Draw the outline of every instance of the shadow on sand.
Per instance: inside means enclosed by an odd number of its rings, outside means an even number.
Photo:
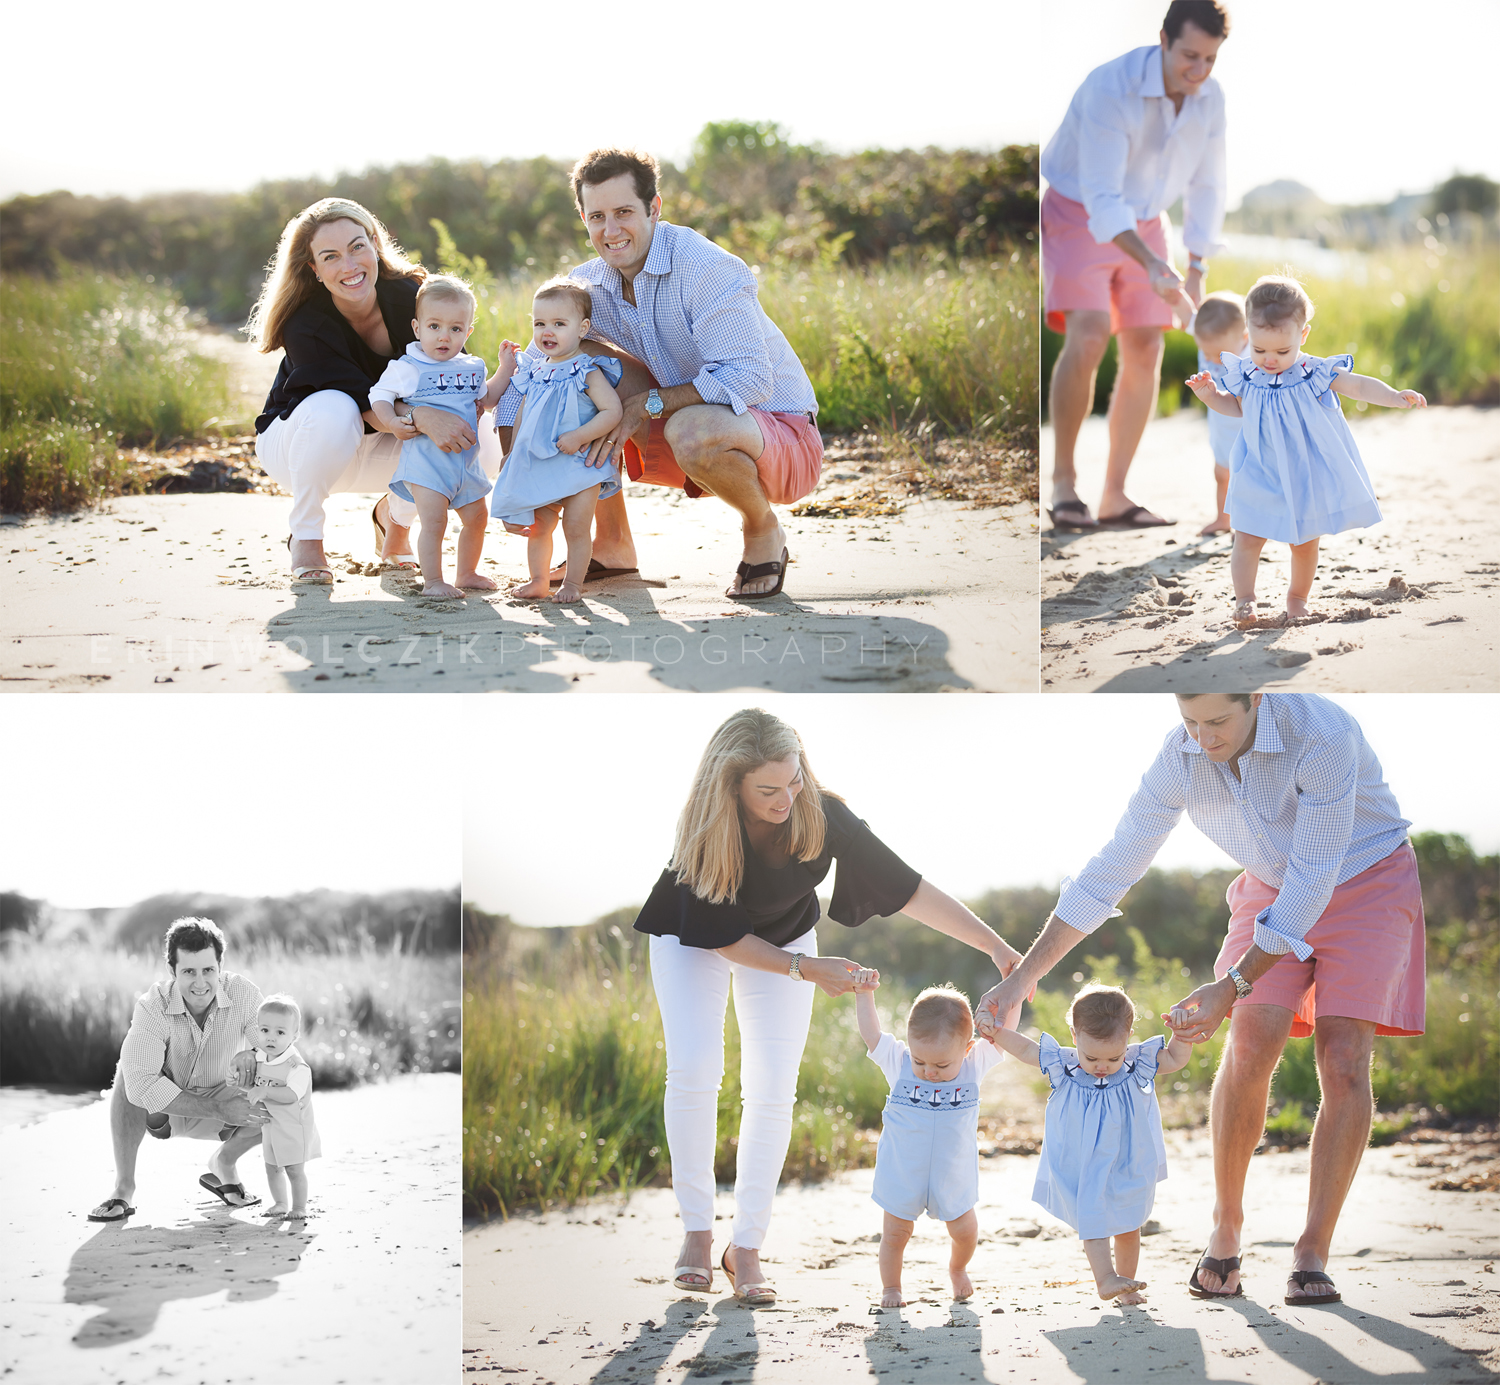
[[[266,1299],[277,1292],[279,1278],[296,1271],[312,1236],[285,1223],[254,1223],[226,1215],[209,1217],[175,1228],[123,1223],[105,1224],[73,1254],[65,1283],[64,1302],[102,1307],[103,1312],[85,1321],[72,1342],[83,1349],[110,1346],[144,1337],[153,1330],[162,1306],[170,1302],[210,1296],[228,1290],[228,1303]]]

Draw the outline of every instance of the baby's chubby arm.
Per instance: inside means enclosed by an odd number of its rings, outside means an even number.
[[[257,1098],[269,1104],[296,1104],[300,1099],[297,1094],[283,1082],[277,1082],[257,1089]]]
[[[1366,403],[1395,408],[1426,408],[1427,402],[1423,395],[1413,390],[1396,390],[1375,378],[1348,372],[1342,372],[1335,375],[1331,388],[1338,394]]]
[[[1011,1027],[1018,1018],[1018,1014],[1007,1014],[1005,1025],[990,1031],[986,1036],[991,1044],[1006,1051],[1014,1057],[1033,1066],[1040,1067],[1040,1048],[1037,1042],[1026,1037]]]
[[[623,416],[623,406],[617,393],[602,372],[596,368],[590,372],[586,382],[588,396],[599,412],[589,423],[560,435],[556,442],[560,451],[570,454],[577,454],[595,440],[604,436],[615,428]]]
[[[1235,396],[1219,389],[1208,371],[1201,371],[1187,378],[1185,383],[1206,406],[1223,415],[1240,419],[1243,415],[1241,401]]]
[[[883,1034],[874,999],[874,992],[879,986],[879,972],[873,969],[861,969],[853,974],[854,988],[856,996],[856,1014],[859,1031],[869,1051],[873,1051],[879,1043]]]
[[[1162,1015],[1163,1022],[1170,1036],[1170,1041],[1161,1053],[1157,1067],[1158,1073],[1170,1073],[1182,1069],[1191,1059],[1193,1045],[1188,1041],[1179,1037],[1175,1032],[1177,1028],[1192,1023],[1192,1015],[1181,1009],[1175,1009]]]
[[[478,402],[481,413],[494,407],[507,388],[515,372],[518,354],[523,348],[507,339],[502,341],[499,348],[497,370],[487,381],[485,392]]]

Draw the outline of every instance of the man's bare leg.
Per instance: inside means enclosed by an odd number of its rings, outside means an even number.
[[[1244,1217],[1243,1192],[1249,1165],[1264,1130],[1270,1083],[1291,1028],[1294,1013],[1280,1006],[1239,1004],[1232,1010],[1229,1034],[1213,1084],[1210,1123],[1213,1145],[1216,1198],[1214,1224],[1204,1254],[1217,1260],[1239,1255]],[[1224,1279],[1207,1269],[1198,1269],[1199,1282],[1205,1290],[1232,1294],[1241,1281],[1237,1270]]]
[[[1159,387],[1161,362],[1164,350],[1164,331],[1157,327],[1123,328],[1117,335],[1118,369],[1108,415],[1110,447],[1104,488],[1097,516],[1103,522],[1131,508],[1133,504],[1124,489],[1127,474],[1147,424],[1155,411]]]
[[[1292,1250],[1294,1270],[1325,1270],[1334,1229],[1368,1141],[1373,1111],[1370,1064],[1376,1030],[1375,1022],[1332,1016],[1316,1020],[1314,1041],[1321,1096],[1311,1143],[1308,1216],[1305,1228]],[[1336,1293],[1335,1286],[1314,1283],[1301,1287],[1288,1283],[1287,1296],[1314,1299]]]
[[[1054,463],[1051,502],[1053,508],[1065,502],[1078,501],[1075,453],[1078,434],[1093,405],[1096,375],[1110,339],[1110,315],[1106,312],[1080,310],[1065,313],[1066,333],[1062,351],[1054,364],[1049,393],[1049,407],[1054,436]]]
[[[207,1169],[224,1183],[233,1184],[241,1182],[236,1170],[237,1160],[251,1149],[259,1145],[262,1139],[262,1128],[258,1126],[236,1127],[231,1137],[217,1147],[208,1161]]]
[[[130,1206],[136,1187],[136,1165],[140,1144],[146,1133],[147,1111],[131,1103],[125,1093],[122,1081],[117,1072],[110,1099],[110,1125],[116,1176],[110,1197],[121,1198]]]
[[[725,405],[699,404],[677,411],[666,422],[665,435],[681,470],[703,488],[738,511],[742,521],[743,561],[750,565],[781,560],[787,537],[763,489],[755,463],[765,448],[758,424],[749,414],[738,415]],[[741,583],[736,574],[725,594],[731,596],[770,591],[778,580],[773,575]]]

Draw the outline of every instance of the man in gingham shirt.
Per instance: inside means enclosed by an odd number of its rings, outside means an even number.
[[[821,473],[822,443],[816,424],[817,402],[808,376],[783,335],[759,305],[755,276],[743,261],[688,228],[661,221],[656,159],[634,151],[599,148],[578,161],[572,176],[575,199],[597,256],[572,272],[590,290],[593,307],[588,353],[621,358],[625,373],[617,390],[625,407],[621,424],[591,447],[589,461],[599,465],[618,452],[630,479],[683,488],[689,496],[715,495],[741,514],[743,560],[725,594],[755,600],[780,589],[786,558],[786,536],[771,505],[792,503],[815,488]],[[636,556],[622,493],[598,504],[590,574],[596,578],[636,570]],[[495,423],[505,441],[521,400],[512,387],[496,406]]]
[[[182,917],[168,926],[164,951],[172,978],[156,983],[138,999],[121,1050],[110,1100],[110,1121],[117,1175],[112,1195],[88,1214],[91,1221],[120,1221],[133,1213],[136,1159],[145,1134],[161,1139],[180,1137],[220,1141],[200,1182],[229,1206],[252,1206],[261,1200],[247,1194],[237,1179],[236,1160],[259,1142],[267,1116],[236,1085],[226,1083],[235,1054],[252,1047],[249,1033],[262,998],[259,990],[248,978],[220,970],[226,940],[212,920]]]
[[[1355,720],[1338,705],[1314,695],[1179,695],[1181,722],[1169,735],[1106,847],[1064,886],[1053,914],[1021,964],[979,1002],[981,1030],[1023,996],[1072,948],[1118,910],[1114,906],[1143,874],[1182,814],[1245,869],[1227,891],[1232,918],[1210,982],[1173,1007],[1176,1031],[1191,1042],[1204,1042],[1230,1014],[1230,1030],[1214,1085],[1210,1120],[1218,1197],[1215,1226],[1188,1286],[1196,1297],[1238,1297],[1243,1185],[1251,1157],[1262,1135],[1271,1079],[1288,1036],[1313,1036],[1322,1098],[1312,1143],[1308,1221],[1294,1248],[1286,1301],[1311,1304],[1340,1301],[1325,1268],[1336,1223],[1368,1138],[1373,1106],[1369,1069],[1376,1035],[1420,1035],[1425,1023],[1425,931],[1415,858],[1398,804]]]

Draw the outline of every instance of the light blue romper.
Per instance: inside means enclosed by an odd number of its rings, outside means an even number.
[[[1242,430],[1242,420],[1229,417],[1209,408],[1208,413],[1209,439],[1213,460],[1216,464],[1227,468],[1230,462],[1234,445]],[[1223,363],[1213,362],[1200,350],[1198,354],[1198,371],[1207,371],[1218,388],[1224,391],[1225,369]]]
[[[936,1220],[953,1221],[972,1209],[978,1202],[978,1162],[977,1129],[980,1079],[1004,1056],[987,1041],[976,1041],[951,1082],[934,1084],[915,1078],[907,1045],[885,1033],[868,1056],[880,1065],[891,1085],[878,1146],[872,1198],[884,1210],[901,1219],[914,1221],[925,1211]]]
[[[555,443],[562,434],[586,425],[599,412],[587,394],[587,376],[598,368],[611,385],[617,385],[623,372],[619,361],[609,357],[595,358],[584,353],[558,365],[545,360],[531,367],[520,360],[511,384],[526,397],[521,420],[491,497],[491,513],[506,523],[524,526],[532,524],[538,507],[551,505],[602,483],[599,499],[608,498],[621,490],[617,466],[613,461],[602,466],[588,466],[585,453],[570,455],[559,451]]]
[[[1096,1079],[1079,1068],[1076,1049],[1062,1048],[1045,1032],[1039,1040],[1039,1063],[1052,1088],[1046,1107],[1044,1140],[1032,1199],[1077,1231],[1081,1239],[1097,1239],[1138,1230],[1148,1219],[1154,1203],[1156,1183],[1167,1176],[1164,1140],[1153,1080],[1166,1038],[1160,1035],[1128,1047],[1121,1068],[1106,1078]]]
[[[1244,425],[1231,457],[1227,509],[1236,532],[1297,545],[1315,537],[1373,525],[1382,519],[1372,486],[1335,393],[1330,388],[1337,370],[1352,370],[1351,354],[1322,358],[1300,355],[1295,365],[1276,377],[1253,365],[1251,357],[1225,356],[1224,390],[1241,398]]]
[[[417,343],[410,343],[404,355],[389,365],[370,396],[405,398],[410,406],[434,406],[455,414],[472,428],[476,425],[475,402],[485,393],[487,368],[482,358],[462,352],[444,363],[429,359]],[[492,486],[478,460],[478,444],[459,453],[445,453],[425,434],[402,443],[398,464],[388,488],[403,500],[414,500],[406,483],[410,481],[449,497],[449,508],[456,509],[487,496]]]

